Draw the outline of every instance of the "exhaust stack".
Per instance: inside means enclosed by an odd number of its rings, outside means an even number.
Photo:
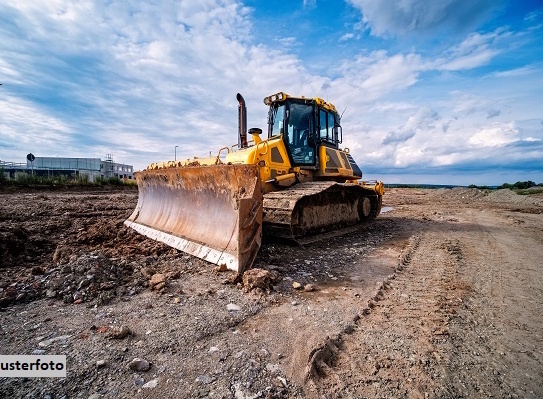
[[[240,148],[248,148],[247,135],[247,112],[244,98],[239,92],[236,97],[239,103],[238,108],[238,122],[239,144]]]

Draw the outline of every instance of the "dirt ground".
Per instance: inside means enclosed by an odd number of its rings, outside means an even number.
[[[229,283],[230,272],[218,272],[209,264],[141,236],[122,225],[137,203],[136,190],[103,189],[70,191],[46,189],[0,190],[0,354],[58,354],[67,356],[67,378],[0,378],[0,397],[29,398],[355,398],[543,398],[543,197],[539,194],[520,196],[508,190],[490,192],[458,188],[437,190],[389,189],[384,196],[385,214],[347,234],[299,247],[265,242],[253,267],[273,277],[272,286],[250,290],[241,283]]]

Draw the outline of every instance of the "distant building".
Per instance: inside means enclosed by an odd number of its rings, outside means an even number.
[[[3,162],[0,161],[0,166],[8,179],[16,178],[17,174],[22,173],[32,173],[37,176],[50,177],[65,175],[70,179],[77,179],[87,176],[89,182],[93,182],[99,177],[104,178],[117,177],[121,179],[131,180],[134,179],[134,170],[132,165],[124,164],[113,162],[111,155],[108,154],[105,161],[98,158],[72,158],[50,157],[35,157],[33,161],[27,160],[26,164],[21,163]]]

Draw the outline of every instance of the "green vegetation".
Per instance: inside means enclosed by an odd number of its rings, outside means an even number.
[[[475,188],[483,190],[491,190],[492,188],[488,186],[484,185],[485,186],[479,186],[472,184],[471,184],[467,187],[470,188]]]
[[[536,184],[535,182],[531,181],[517,181],[515,184],[505,183],[500,186],[488,187],[490,186],[480,186],[472,184],[469,185],[468,188],[473,188],[490,190],[499,189],[510,189],[514,191],[518,194],[524,195],[529,194],[539,193],[543,191],[543,183]],[[541,187],[541,189],[538,188]]]
[[[124,181],[116,176],[107,178],[97,177],[93,183],[87,174],[80,174],[74,177],[66,176],[68,175],[48,176],[49,177],[33,175],[30,173],[18,173],[14,179],[8,179],[5,175],[3,169],[0,168],[0,186],[5,186],[9,185],[18,186],[88,186],[101,186],[112,185],[119,186],[126,185],[131,186],[136,184],[135,180],[128,181]]]
[[[0,185],[3,185],[7,183],[8,179],[6,178],[4,169],[1,166],[0,168]]]
[[[536,184],[535,182],[531,181],[517,181],[516,183],[512,184],[505,183],[497,188],[504,189],[510,189],[514,191],[520,195],[525,195],[538,194],[543,192],[543,183]]]
[[[513,184],[504,183],[503,185],[498,187],[498,188],[503,189],[509,188],[510,189],[527,189],[536,186],[543,186],[543,183],[537,184],[535,182],[531,181],[519,181]]]
[[[538,185],[527,189],[519,189],[515,190],[517,194],[522,195],[540,194],[543,193],[543,187],[542,185]]]

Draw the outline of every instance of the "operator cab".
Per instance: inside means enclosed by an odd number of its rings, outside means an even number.
[[[321,145],[337,149],[342,140],[342,133],[339,116],[334,106],[319,98],[311,99],[291,97],[282,92],[265,98],[264,103],[269,106],[268,123],[268,138],[282,135],[285,142],[290,160],[293,166],[317,166],[317,147]]]

